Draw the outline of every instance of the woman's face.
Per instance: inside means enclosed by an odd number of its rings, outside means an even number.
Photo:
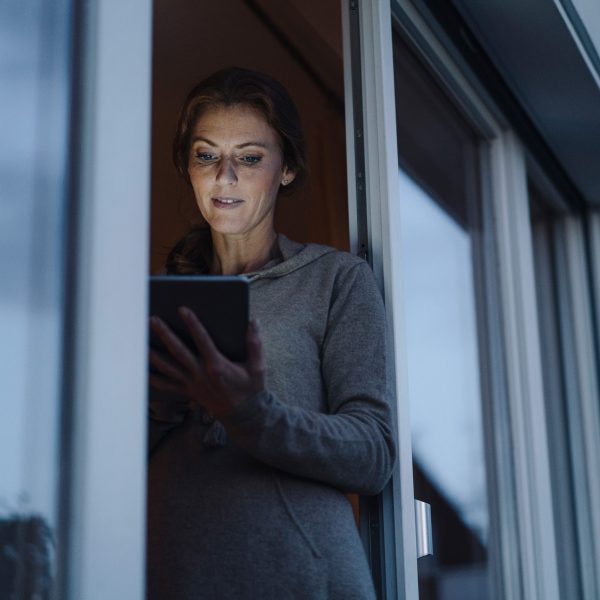
[[[260,113],[250,107],[239,105],[230,107],[216,107],[208,110],[197,120],[192,134],[188,166],[188,172],[199,210],[213,231],[223,234],[238,236],[272,231],[275,205],[279,187],[284,179],[290,182],[294,176],[284,165],[277,133],[268,125]]]

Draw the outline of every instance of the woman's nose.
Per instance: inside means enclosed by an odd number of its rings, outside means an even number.
[[[235,166],[232,160],[224,157],[221,161],[218,168],[216,178],[218,182],[228,184],[237,183],[237,175],[235,170]]]

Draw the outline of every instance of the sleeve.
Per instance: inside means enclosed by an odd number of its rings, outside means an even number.
[[[322,374],[329,406],[329,413],[322,413],[290,405],[267,390],[252,397],[222,419],[229,435],[237,445],[254,457],[278,469],[335,486],[343,491],[364,494],[376,494],[384,487],[391,474],[396,454],[391,403],[391,388],[387,361],[385,315],[382,300],[369,267],[363,262],[353,266],[342,275],[334,287],[322,349]]]

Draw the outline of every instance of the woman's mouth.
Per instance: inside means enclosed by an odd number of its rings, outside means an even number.
[[[213,197],[212,199],[213,205],[217,207],[217,208],[228,209],[234,208],[238,206],[243,203],[243,200],[235,198],[225,197]]]

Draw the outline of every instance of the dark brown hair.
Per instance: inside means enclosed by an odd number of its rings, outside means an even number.
[[[211,108],[241,105],[256,109],[278,135],[285,166],[295,174],[294,180],[285,187],[281,186],[279,191],[287,193],[294,190],[301,184],[306,172],[305,144],[303,131],[298,112],[291,98],[283,85],[268,75],[251,70],[234,67],[218,71],[196,85],[189,93],[181,111],[173,144],[173,159],[178,172],[189,185],[188,166],[191,136],[196,123],[204,111]]]

